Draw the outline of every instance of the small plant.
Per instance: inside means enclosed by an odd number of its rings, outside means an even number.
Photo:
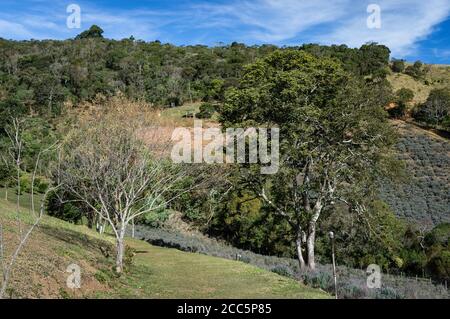
[[[128,245],[127,244],[125,248],[125,252],[124,263],[125,269],[129,270],[132,267],[134,263],[134,258],[136,254],[136,250]]]

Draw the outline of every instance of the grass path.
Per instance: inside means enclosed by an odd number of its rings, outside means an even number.
[[[328,294],[319,290],[307,287],[294,280],[275,274],[244,263],[193,253],[182,252],[175,249],[170,249],[152,246],[146,242],[128,239],[128,244],[137,250],[134,269],[130,276],[126,276],[126,284],[118,292],[120,297],[169,298],[297,298],[329,298]]]
[[[180,298],[184,299],[199,298],[329,298],[328,294],[319,290],[307,287],[293,280],[241,262],[153,246],[143,241],[127,239],[127,244],[136,250],[134,264],[127,273],[118,278],[111,270],[114,264],[113,257],[105,257],[99,248],[113,247],[114,239],[107,235],[100,235],[87,227],[74,225],[46,215],[40,225],[33,233],[19,257],[13,273],[10,288],[12,298]],[[9,255],[17,239],[17,231],[15,205],[0,198],[0,220],[3,224],[7,243],[6,255]],[[80,290],[69,290],[66,285],[67,274],[66,269],[71,262],[80,265],[82,272],[82,284]],[[29,224],[32,220],[28,211],[24,208],[20,213],[22,223]]]

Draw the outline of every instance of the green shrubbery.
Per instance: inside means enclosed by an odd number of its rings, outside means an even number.
[[[213,115],[215,111],[216,113],[217,108],[214,104],[210,103],[203,103],[200,107],[199,111],[196,115],[197,118],[202,119],[210,119]]]
[[[389,113],[391,117],[398,118],[402,117],[405,115],[407,108],[407,104],[413,100],[414,96],[414,92],[411,90],[406,88],[402,88],[395,93],[395,99],[394,101],[396,105],[395,107],[388,110]]]
[[[445,89],[433,89],[430,93],[428,98],[426,102],[418,106],[413,115],[416,120],[430,124],[434,126],[442,128],[450,132],[450,88]]]
[[[405,74],[409,75],[414,78],[419,80],[420,78],[421,80],[426,73],[427,72],[425,72],[423,63],[421,61],[417,61],[412,65],[408,66],[405,70]]]
[[[72,202],[67,195],[55,192],[52,192],[49,196],[47,202],[47,214],[54,217],[76,224],[81,223],[84,215],[83,208],[78,202]],[[62,201],[64,198],[65,202]]]
[[[405,61],[403,60],[393,59],[391,67],[392,71],[396,73],[402,73],[405,69]]]

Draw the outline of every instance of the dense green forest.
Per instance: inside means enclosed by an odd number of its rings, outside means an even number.
[[[367,152],[369,159],[362,164],[355,159],[345,162],[346,175],[340,186],[353,185],[345,196],[355,199],[343,205],[325,206],[315,232],[317,261],[321,263],[330,263],[329,230],[337,233],[337,242],[341,249],[336,253],[340,263],[353,267],[363,267],[376,262],[385,270],[432,276],[439,280],[450,280],[450,230],[447,223],[423,230],[394,215],[393,208],[382,201],[377,190],[378,172],[373,172],[367,167],[401,175],[403,165],[399,160],[382,158],[382,150],[396,144],[396,133],[389,125],[384,107],[393,102],[400,110],[388,112],[392,118],[402,117],[406,102],[412,99],[408,92],[394,92],[386,77],[391,72],[403,72],[419,79],[426,70],[421,62],[407,68],[398,60],[391,64],[389,48],[372,42],[356,49],[344,45],[326,46],[310,44],[297,47],[281,48],[272,45],[250,46],[238,43],[213,47],[201,46],[176,46],[158,42],[145,42],[131,38],[118,41],[103,38],[101,29],[95,25],[75,38],[63,41],[11,41],[0,38],[0,141],[3,159],[8,156],[8,129],[12,118],[23,118],[26,151],[20,164],[20,192],[30,191],[31,173],[38,150],[49,146],[62,137],[61,125],[68,119],[67,113],[86,102],[95,102],[99,96],[105,99],[120,95],[133,102],[144,103],[151,108],[168,108],[194,102],[203,102],[200,117],[209,117],[216,111],[222,126],[275,123],[286,129],[282,132],[293,141],[298,135],[307,136],[324,150],[347,160],[353,150]],[[259,199],[254,185],[269,185],[278,201],[290,205],[291,190],[287,186],[305,157],[317,156],[315,148],[293,149],[284,144],[283,152],[297,156],[274,180],[257,181],[252,167],[226,169],[216,168],[205,170],[211,182],[181,196],[167,195],[176,198],[165,207],[135,221],[157,227],[166,219],[168,208],[182,212],[183,219],[207,234],[224,240],[238,247],[269,255],[296,257],[296,240],[302,235],[293,228],[301,226],[308,228],[304,220],[294,223],[274,213],[274,207]],[[425,103],[415,110],[414,117],[435,126],[448,128],[450,100],[447,89],[433,91]],[[95,228],[95,221],[85,204],[61,204],[59,197],[70,199],[74,194],[64,190],[52,193],[47,203],[50,214],[76,223],[87,222]],[[350,135],[365,145],[372,143],[366,133],[375,131],[386,138],[369,153],[366,147],[355,148],[336,147],[338,138],[345,136],[347,127],[354,127]],[[297,112],[296,106],[312,91],[316,93],[306,114],[323,125],[320,129],[304,126],[298,121],[305,113]],[[5,188],[14,187],[14,171],[5,159],[0,168],[0,181]],[[366,201],[368,218],[349,218],[351,209],[357,210],[357,200]],[[52,180],[42,174],[38,179],[38,191],[44,192]],[[194,172],[177,183],[188,184],[197,177]],[[364,105],[351,110],[349,118],[344,115],[347,105]],[[317,184],[311,186],[311,200],[317,200]],[[378,228],[372,232],[367,231],[367,220]],[[127,135],[118,126],[109,132]],[[69,145],[75,149],[82,144],[83,134],[77,136],[79,145]],[[313,176],[322,175],[325,162]],[[58,154],[53,154],[42,160],[50,162]],[[285,107],[275,113],[276,104]],[[357,126],[364,121],[368,127]],[[445,199],[435,205],[445,205]],[[66,170],[78,168],[74,165]]]
[[[223,100],[225,90],[229,87],[236,86],[243,71],[243,66],[278,49],[273,45],[249,46],[238,43],[216,47],[198,46],[179,47],[158,42],[143,42],[132,38],[119,41],[104,39],[99,32],[81,33],[75,40],[57,41],[11,41],[0,39],[0,76],[2,111],[10,108],[42,114],[55,115],[61,112],[64,102],[74,105],[84,100],[91,100],[98,94],[110,96],[120,91],[133,99],[142,99],[152,104],[166,106],[176,106],[189,101]],[[304,50],[318,56],[334,58],[341,61],[346,69],[361,76],[370,75],[382,77],[389,62],[389,51],[386,47],[373,44],[366,45],[359,49],[351,49],[345,46],[328,47],[315,45],[306,45],[295,49]]]

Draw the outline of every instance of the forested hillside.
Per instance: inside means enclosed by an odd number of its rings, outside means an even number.
[[[44,212],[70,223],[84,225],[103,236],[105,232],[116,237],[115,262],[107,262],[118,276],[126,272],[128,254],[125,237],[136,224],[153,229],[164,229],[174,214],[195,231],[242,249],[265,255],[276,261],[286,258],[288,267],[284,269],[272,264],[261,267],[281,274],[310,282],[319,288],[325,272],[311,278],[303,274],[326,268],[331,261],[330,233],[336,246],[335,255],[344,272],[377,263],[381,270],[396,275],[424,276],[440,284],[450,280],[449,228],[450,216],[450,142],[444,137],[450,130],[450,94],[448,69],[431,67],[418,61],[413,64],[391,59],[389,48],[372,42],[355,49],[342,45],[324,46],[313,44],[281,48],[271,45],[249,46],[239,43],[214,46],[177,46],[156,41],[146,42],[131,37],[123,40],[104,39],[101,27],[93,27],[70,40],[20,41],[0,39],[0,182],[6,203],[18,195],[30,196],[29,205],[39,224]],[[170,157],[173,144],[170,137],[177,127],[190,133],[195,119],[203,119],[208,127],[224,129],[238,127],[271,128],[267,144],[280,138],[277,171],[273,174],[261,174],[262,161],[225,165],[173,161]],[[169,239],[151,237],[160,232],[149,232],[146,239],[183,250],[187,239],[163,232]],[[149,274],[144,266],[128,277],[134,285]],[[210,261],[229,271],[234,265],[201,257],[201,266]],[[301,297],[304,289],[294,288],[283,278],[287,290]],[[396,293],[389,290],[382,293],[388,296],[410,296],[411,292]],[[169,261],[164,251],[154,250],[164,263]],[[361,293],[349,283],[350,297]],[[42,201],[39,205],[31,200],[37,192]],[[171,296],[175,291],[162,291],[160,296]],[[194,263],[192,256],[176,255]],[[91,259],[99,254],[90,247]],[[279,278],[263,272],[271,281]],[[245,266],[243,271],[252,272],[253,268]],[[218,296],[229,296],[229,291],[222,292]],[[243,287],[244,295],[253,296]],[[123,295],[137,295],[127,290]],[[11,206],[5,204],[11,217]]]
[[[120,91],[133,99],[142,99],[150,103],[163,106],[178,106],[185,102],[216,100],[223,100],[225,91],[228,87],[235,86],[243,71],[243,66],[276,50],[276,46],[268,45],[252,46],[236,43],[216,47],[198,46],[179,47],[158,42],[145,42],[131,38],[120,41],[105,39],[101,36],[102,32],[93,27],[90,33],[85,33],[73,40],[57,41],[11,41],[0,39],[0,97],[3,109],[13,106],[15,110],[31,111],[41,114],[58,114],[64,109],[64,105],[77,105],[80,101],[91,100],[98,94],[110,96]],[[389,50],[384,46],[368,45],[359,49],[351,49],[345,46],[323,47],[316,45],[304,45],[302,49],[317,55],[334,57],[342,61],[348,70],[363,75],[382,73],[389,57]]]

